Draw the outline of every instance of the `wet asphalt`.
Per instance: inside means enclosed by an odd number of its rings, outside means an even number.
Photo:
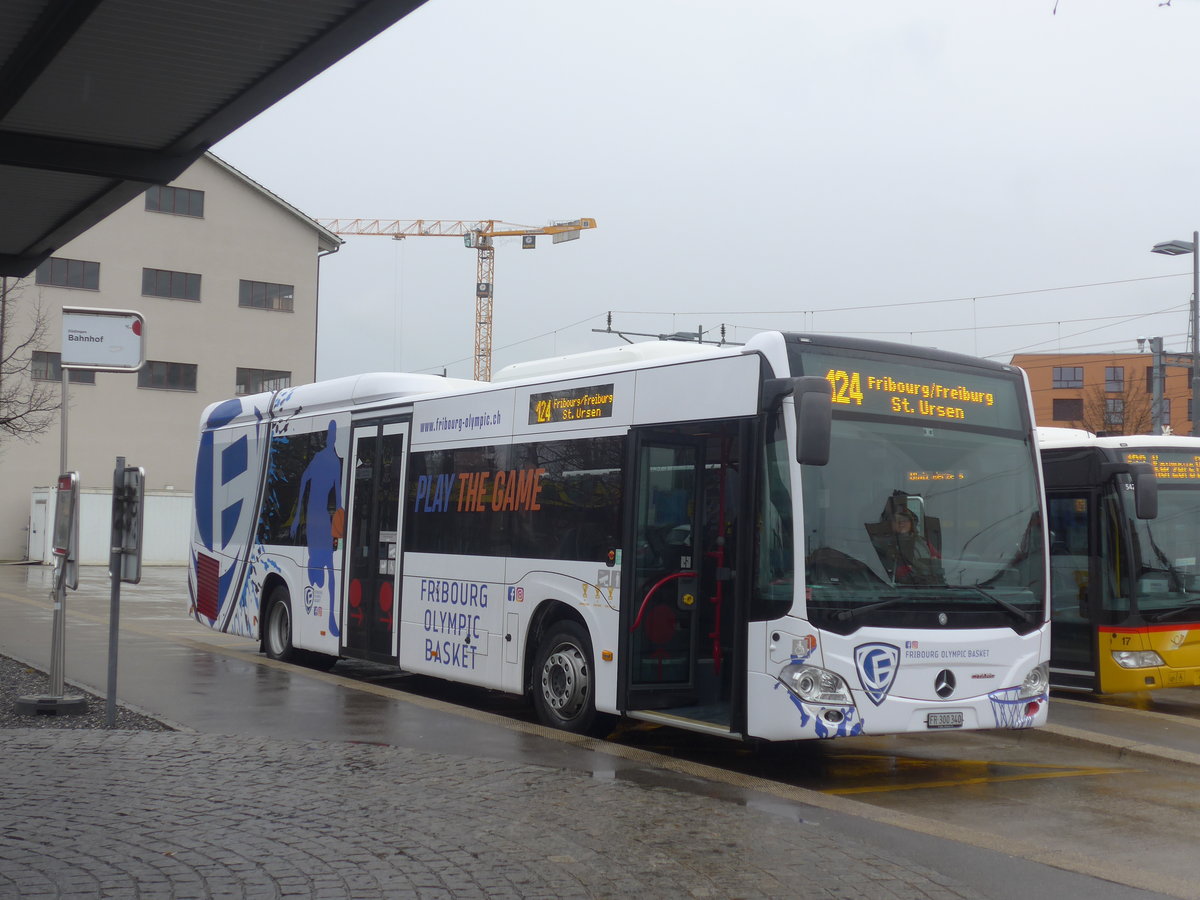
[[[0,718],[0,835],[0,897],[571,897],[1010,898],[1036,896],[1131,898],[1177,895],[1154,893],[895,824],[855,802],[797,790],[781,798],[749,780],[711,779],[661,757],[426,698],[265,660],[251,641],[212,633],[186,618],[186,577],[181,569],[148,570],[142,585],[121,588],[118,693],[125,711],[173,730],[150,731],[124,720],[117,729],[65,727]],[[48,668],[50,637],[49,571],[40,567],[0,565],[0,648],[29,679]],[[109,587],[104,570],[84,570],[80,591],[68,596],[66,671],[70,689],[102,696],[107,674]],[[0,663],[6,682],[15,669]]]

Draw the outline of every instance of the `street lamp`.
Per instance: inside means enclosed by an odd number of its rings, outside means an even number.
[[[1172,240],[1154,245],[1151,252],[1172,256],[1191,254],[1193,258],[1193,287],[1190,306],[1191,364],[1191,388],[1192,408],[1190,417],[1192,422],[1191,435],[1200,436],[1200,370],[1200,338],[1197,333],[1200,322],[1200,245],[1200,232],[1193,232],[1193,241]]]

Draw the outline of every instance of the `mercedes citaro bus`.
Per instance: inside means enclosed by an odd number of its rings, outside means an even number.
[[[530,697],[543,723],[593,734],[619,715],[725,737],[779,740],[1040,725],[1046,718],[1049,655],[1047,538],[1027,382],[1018,368],[914,347],[823,336],[767,332],[736,348],[659,341],[510,366],[492,384],[394,372],[363,375],[226,400],[208,407],[200,424],[191,574],[192,614],[209,627],[259,640],[269,657],[321,665],[351,657]]]

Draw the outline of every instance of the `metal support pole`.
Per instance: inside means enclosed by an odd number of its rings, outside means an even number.
[[[55,589],[53,600],[52,640],[50,674],[50,697],[63,698],[64,685],[65,621],[66,577],[68,562],[68,555],[56,556]],[[67,472],[67,462],[68,370],[60,366],[61,387],[60,404],[60,463],[59,472]]]
[[[62,368],[60,363],[61,386],[60,403],[60,458],[59,473],[69,471],[67,466],[68,458],[67,445],[68,425],[68,378],[69,370]]]
[[[49,696],[53,698],[62,698],[64,694],[65,644],[65,612],[67,556],[56,556],[55,587],[53,597],[52,641],[50,671]]]
[[[115,728],[117,709],[117,669],[119,638],[119,616],[123,549],[121,545],[121,537],[124,533],[126,503],[124,478],[126,458],[117,456],[113,478],[109,573],[110,581],[110,609],[106,715],[106,725],[110,728]]]
[[[1191,432],[1192,436],[1200,436],[1200,336],[1198,332],[1200,328],[1200,232],[1193,232],[1193,289],[1191,299],[1191,337],[1192,341],[1191,352],[1191,394],[1192,402],[1191,419],[1192,423]]]

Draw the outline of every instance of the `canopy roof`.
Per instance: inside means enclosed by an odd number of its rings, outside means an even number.
[[[0,5],[0,275],[25,276],[55,250],[156,183],[172,181],[211,146],[305,82],[421,5],[425,0],[153,0],[4,0]]]

